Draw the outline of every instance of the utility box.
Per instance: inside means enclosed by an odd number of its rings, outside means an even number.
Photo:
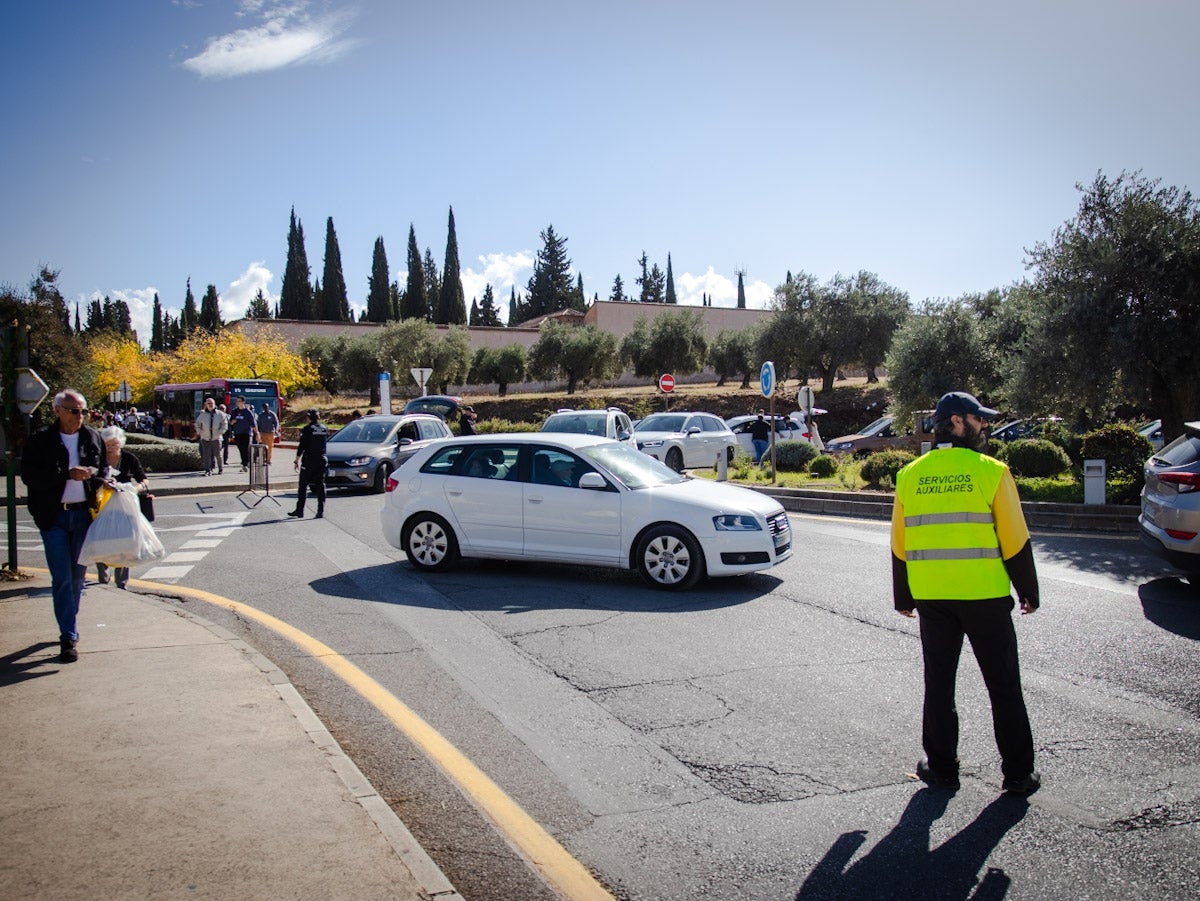
[[[1106,505],[1106,461],[1102,459],[1084,460],[1083,467],[1084,491],[1084,504],[1091,505]]]

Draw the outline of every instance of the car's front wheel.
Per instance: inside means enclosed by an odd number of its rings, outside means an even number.
[[[676,472],[683,472],[684,464],[682,452],[677,448],[670,448],[666,454],[664,461],[666,465]]]
[[[666,590],[683,590],[692,587],[699,581],[705,570],[703,554],[696,539],[685,529],[672,525],[661,525],[652,528],[644,535],[639,543],[636,556],[638,569],[643,579],[653,587]]]
[[[441,517],[431,513],[421,513],[413,516],[406,524],[402,538],[402,543],[409,562],[418,570],[430,572],[446,570],[460,558],[456,539],[450,526]]]
[[[391,472],[391,467],[389,463],[383,461],[376,470],[372,486],[373,493],[385,493],[387,480]]]

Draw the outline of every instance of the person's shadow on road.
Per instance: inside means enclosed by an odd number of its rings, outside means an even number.
[[[866,841],[867,831],[859,830],[842,834],[804,881],[796,897],[797,901],[831,898],[844,899],[892,898],[921,899],[971,899],[975,901],[997,901],[1005,896],[1012,881],[1001,869],[989,867],[981,879],[979,873],[1005,834],[1023,818],[1028,810],[1027,800],[1002,795],[986,807],[972,823],[934,850],[929,847],[932,824],[944,814],[952,794],[942,789],[924,788],[914,795],[894,828],[860,859],[847,867],[848,862]]]

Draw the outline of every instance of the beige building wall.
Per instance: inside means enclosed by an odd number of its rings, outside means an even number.
[[[582,321],[615,335],[620,342],[632,329],[639,316],[645,316],[650,324],[660,315],[682,311],[698,311],[705,321],[707,338],[711,339],[722,330],[740,330],[752,326],[773,313],[767,310],[679,305],[626,303],[607,301],[594,301]],[[306,336],[356,338],[379,328],[380,324],[295,320],[262,320],[242,319],[229,324],[252,338],[264,329],[271,330],[280,335],[294,352]],[[473,351],[482,347],[500,348],[517,342],[528,350],[539,339],[538,327],[467,327]],[[442,332],[448,326],[436,326]]]
[[[754,325],[766,317],[773,315],[770,310],[717,307],[702,307],[687,305],[648,304],[607,301],[594,301],[584,317],[585,324],[593,324],[602,330],[614,333],[621,339],[632,330],[639,316],[644,316],[651,324],[658,316],[683,311],[699,311],[706,323],[706,336],[711,339],[722,330],[737,331]]]

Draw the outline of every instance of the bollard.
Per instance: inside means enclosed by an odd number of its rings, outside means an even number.
[[[728,454],[723,448],[718,454],[716,463],[717,481],[722,482],[727,480],[728,476]]]

